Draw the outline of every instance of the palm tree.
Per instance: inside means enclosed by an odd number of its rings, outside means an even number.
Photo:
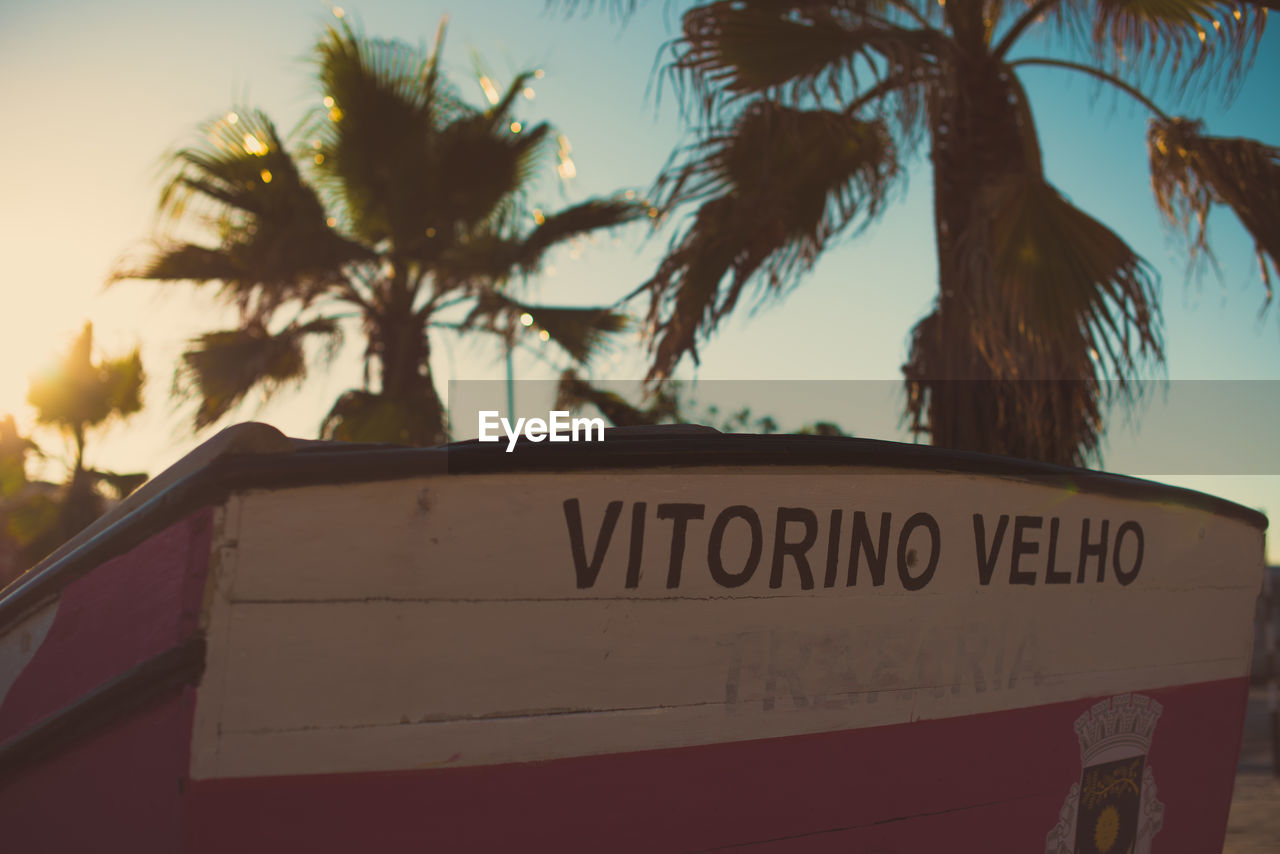
[[[363,387],[342,393],[321,424],[322,437],[426,445],[445,440],[445,419],[431,371],[432,330],[493,331],[511,345],[528,329],[558,343],[573,359],[585,360],[603,336],[622,327],[623,316],[600,308],[552,308],[529,305],[514,289],[540,268],[547,250],[567,240],[628,222],[645,212],[640,204],[619,198],[592,199],[552,214],[531,207],[531,180],[556,135],[546,123],[525,126],[512,115],[532,75],[520,74],[502,94],[484,79],[491,104],[478,110],[457,97],[439,71],[443,23],[430,56],[399,42],[363,38],[344,22],[329,27],[314,49],[323,105],[301,125],[297,143],[290,148],[264,112],[239,108],[206,125],[201,140],[172,157],[172,177],[160,199],[162,219],[171,226],[212,225],[213,244],[164,239],[145,261],[119,271],[115,277],[217,283],[219,297],[239,310],[236,328],[205,333],[189,343],[175,378],[175,387],[197,398],[196,429],[218,422],[255,387],[267,394],[306,377],[310,339],[326,345],[319,354],[335,355],[345,319],[356,320],[365,341]]]
[[[121,499],[147,479],[145,474],[121,474],[88,468],[84,462],[88,432],[114,419],[125,419],[141,410],[145,376],[138,348],[123,357],[94,359],[92,324],[86,323],[56,366],[30,379],[28,401],[36,410],[37,423],[55,428],[71,441],[75,454],[52,528],[42,538],[54,546],[68,539],[103,513],[105,504],[99,489],[103,487]]]
[[[94,360],[93,325],[87,322],[59,362],[50,369],[31,377],[27,400],[35,409],[38,423],[56,428],[73,443],[75,456],[71,471],[73,480],[85,473],[85,452],[87,432],[114,418],[126,418],[142,408],[142,390],[145,380],[140,353],[136,348],[127,356]]]
[[[1020,76],[1028,66],[1049,67],[1112,87],[1152,111],[1148,142],[1157,206],[1171,225],[1187,234],[1193,258],[1210,252],[1203,225],[1210,207],[1227,205],[1255,238],[1270,299],[1270,271],[1280,257],[1280,151],[1255,141],[1208,136],[1198,121],[1164,112],[1153,99],[1211,85],[1229,96],[1247,69],[1274,0],[1092,0],[715,0],[687,9],[667,70],[702,122],[696,141],[675,153],[656,185],[661,214],[692,209],[653,277],[646,284],[653,355],[650,379],[663,380],[748,294],[777,295],[799,279],[838,235],[853,232],[880,214],[914,152],[926,145],[932,170],[939,291],[932,311],[914,327],[905,372],[910,425],[939,445],[1079,464],[1095,456],[1108,403],[1134,401],[1143,369],[1163,361],[1156,273],[1121,237],[1064,198],[1045,178],[1032,110]],[[1048,28],[1068,47],[1060,56],[1035,56],[1025,44],[1030,33]],[[630,12],[635,0],[613,4]]]
[[[88,433],[109,421],[127,418],[140,410],[145,377],[138,349],[118,358],[95,358],[92,325],[87,323],[55,366],[31,378],[28,395],[38,423],[56,429],[71,443],[75,453],[64,486],[28,480],[26,466],[28,455],[42,455],[34,441],[18,434],[12,415],[0,420],[0,586],[19,571],[32,565],[98,518],[105,511],[107,494],[121,499],[147,479],[145,474],[120,474],[87,467],[85,457]]]

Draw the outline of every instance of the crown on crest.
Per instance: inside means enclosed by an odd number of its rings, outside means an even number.
[[[1124,752],[1132,755],[1145,754],[1148,750],[1154,729],[1164,707],[1157,701],[1140,694],[1122,694],[1099,702],[1075,721],[1075,729],[1079,739],[1083,763],[1087,766],[1092,758],[1116,748],[1127,748]]]

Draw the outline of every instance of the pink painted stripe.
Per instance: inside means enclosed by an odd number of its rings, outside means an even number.
[[[0,705],[0,742],[7,740],[37,722],[71,704],[100,685],[180,643],[197,630],[209,557],[213,510],[206,507],[153,536],[131,550],[108,561],[68,585],[61,593],[56,618],[42,644]]]
[[[983,715],[787,738],[510,765],[383,773],[198,781],[188,783],[185,835],[188,852],[307,850],[311,854],[354,851],[700,851],[739,847],[762,851],[876,851],[975,850],[1042,851],[1072,785],[1081,778],[1081,758],[1074,723],[1098,698]],[[1195,854],[1222,849],[1248,688],[1245,679],[1234,679],[1144,692],[1165,705],[1147,759],[1166,813],[1154,850]]]

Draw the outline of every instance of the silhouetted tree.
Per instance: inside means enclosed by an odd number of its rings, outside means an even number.
[[[119,474],[90,468],[84,463],[88,433],[112,420],[127,418],[140,410],[145,377],[138,349],[120,358],[94,358],[92,325],[87,323],[55,367],[30,379],[28,401],[36,410],[36,422],[56,429],[74,445],[74,456],[65,486],[55,492],[45,484],[27,490],[13,510],[14,530],[21,542],[24,562],[31,564],[65,542],[101,515],[105,508],[105,491],[122,498],[146,480],[145,474]],[[28,452],[35,447],[26,439]]]
[[[38,423],[54,427],[74,443],[75,455],[72,471],[74,477],[85,471],[84,458],[87,432],[114,417],[122,419],[138,412],[142,406],[141,394],[145,380],[139,349],[121,358],[94,360],[92,324],[86,323],[58,364],[49,371],[34,376],[30,381],[28,401],[36,410]]]
[[[1165,112],[1151,99],[1205,85],[1228,97],[1245,72],[1260,39],[1270,2],[1107,0],[718,0],[692,4],[672,45],[668,70],[701,122],[697,141],[676,152],[656,187],[662,215],[692,209],[647,287],[653,339],[651,379],[665,378],[749,293],[778,294],[799,280],[837,236],[862,226],[883,211],[909,160],[924,146],[932,168],[939,293],[933,309],[913,330],[905,373],[911,425],[940,445],[1080,464],[1096,452],[1109,401],[1133,402],[1143,366],[1163,361],[1155,272],[1120,236],[1070,202],[1047,181],[1022,70],[1042,66],[1091,79],[1135,99],[1152,113],[1148,141],[1155,197],[1161,213],[1190,239],[1192,257],[1209,253],[1205,216],[1214,206],[1229,206],[1256,240],[1265,281],[1280,256],[1280,150],[1255,141],[1208,136],[1200,122]],[[1029,33],[1054,29],[1060,54],[1036,57],[1025,44]],[[637,3],[620,0],[609,5],[629,12]]]
[[[202,141],[173,156],[173,176],[160,200],[162,217],[169,225],[213,223],[213,243],[165,241],[145,263],[121,270],[117,277],[217,283],[219,297],[239,310],[238,326],[194,338],[183,357],[175,385],[197,398],[196,429],[215,423],[256,387],[267,394],[307,376],[306,340],[319,339],[334,353],[345,317],[357,318],[365,341],[363,387],[342,393],[322,423],[322,436],[348,440],[432,444],[445,440],[444,412],[431,375],[432,330],[493,331],[510,342],[526,331],[545,334],[575,360],[585,360],[603,335],[622,328],[624,316],[599,308],[551,308],[527,304],[514,287],[539,269],[548,250],[570,239],[634,220],[646,209],[621,197],[591,200],[548,214],[530,204],[531,182],[557,136],[545,122],[526,126],[513,114],[533,75],[520,74],[502,94],[485,80],[491,103],[480,110],[459,99],[439,71],[443,25],[430,56],[399,42],[364,38],[344,22],[327,29],[314,52],[323,102],[289,147],[264,112],[240,108],[205,126]]]

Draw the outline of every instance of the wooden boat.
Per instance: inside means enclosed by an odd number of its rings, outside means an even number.
[[[1242,730],[1254,604],[1262,573],[1264,516],[1213,497],[1129,478],[870,440],[722,435],[712,432],[611,433],[598,445],[461,445],[424,450],[289,441],[266,425],[242,425],[216,437],[11,587],[0,601],[0,825],[6,850],[171,852],[530,851],[838,851],[1202,852],[1221,851]]]

